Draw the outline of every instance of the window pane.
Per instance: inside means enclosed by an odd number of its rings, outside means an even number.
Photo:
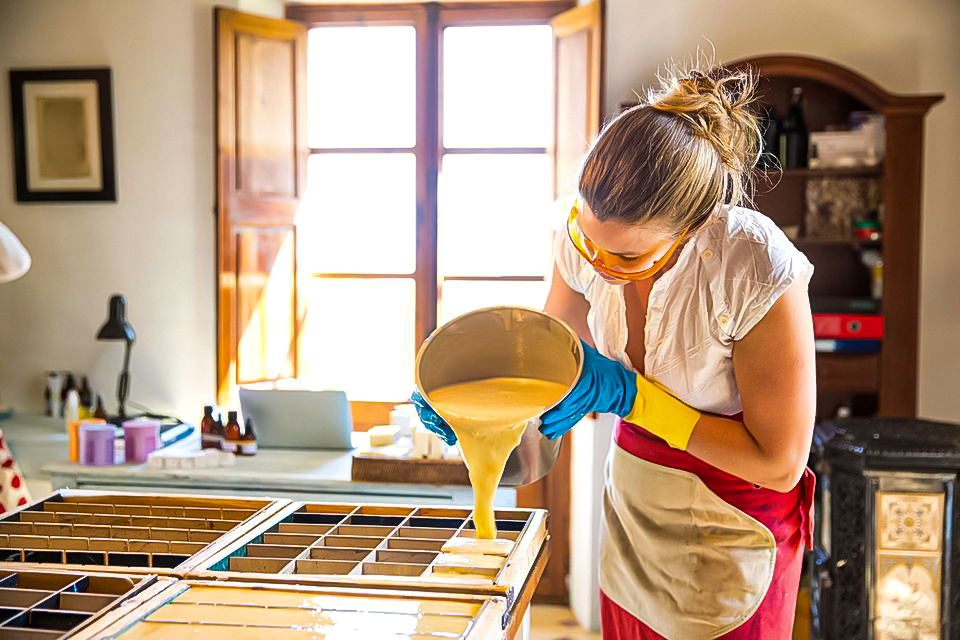
[[[542,310],[548,290],[548,282],[447,281],[443,283],[439,321],[440,325],[468,311],[484,307],[504,305],[519,305]]]
[[[341,280],[305,278],[301,287],[307,315],[301,331],[301,379],[311,388],[344,390],[350,400],[400,401],[408,398],[414,387],[415,329],[414,280]]]
[[[550,271],[551,227],[556,226],[550,199],[550,160],[546,154],[500,155],[483,155],[465,154],[444,156],[439,184],[439,267],[441,275],[544,275]]]
[[[308,189],[297,216],[301,268],[306,273],[382,273],[411,274],[415,269],[416,233],[415,158],[412,154],[334,154],[314,154],[308,160]]]
[[[548,25],[521,26],[450,27],[443,31],[443,144],[448,147],[532,146],[548,147],[551,135],[552,31]]]
[[[308,144],[313,147],[413,147],[415,143],[416,80],[415,75],[415,29],[411,26],[354,26],[348,27],[318,27],[309,30],[307,67],[308,79]]]

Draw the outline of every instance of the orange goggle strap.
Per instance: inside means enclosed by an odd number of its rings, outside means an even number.
[[[568,235],[579,254],[599,272],[611,278],[630,281],[643,280],[653,276],[667,263],[683,240],[689,230],[689,226],[684,230],[663,256],[647,269],[632,272],[613,269],[610,265],[624,265],[622,258],[605,251],[589,240],[577,223],[577,218],[579,214],[579,207],[575,204],[572,208],[568,218],[567,227]]]

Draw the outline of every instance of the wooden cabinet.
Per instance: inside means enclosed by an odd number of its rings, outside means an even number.
[[[831,417],[839,404],[851,407],[855,413],[894,416],[916,416],[917,386],[919,271],[924,118],[929,108],[942,99],[943,95],[895,95],[855,72],[829,61],[799,56],[765,56],[736,61],[730,67],[750,67],[760,74],[759,92],[762,106],[773,106],[779,114],[786,114],[793,87],[803,88],[805,119],[810,132],[825,131],[829,126],[847,123],[851,112],[862,111],[883,114],[885,121],[885,155],[882,165],[874,168],[757,170],[755,207],[796,236],[795,243],[816,266],[809,290],[813,301],[825,298],[870,298],[872,276],[861,258],[865,249],[879,250],[883,263],[882,311],[884,319],[884,334],[879,354],[843,353],[817,353],[818,418]],[[882,205],[882,240],[868,245],[849,238],[817,238],[807,227],[807,198],[811,188],[827,181],[855,183],[876,192]]]

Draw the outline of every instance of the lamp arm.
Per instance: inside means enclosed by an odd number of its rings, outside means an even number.
[[[121,419],[126,419],[125,405],[128,395],[130,382],[129,369],[132,341],[125,341],[125,351],[123,368],[118,380],[117,399],[118,397],[118,414]]]

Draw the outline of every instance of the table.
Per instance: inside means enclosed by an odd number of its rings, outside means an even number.
[[[145,464],[90,467],[67,461],[67,435],[60,419],[25,414],[0,423],[5,438],[22,470],[34,500],[61,487],[112,490],[154,490],[159,492],[252,495],[262,495],[301,500],[354,501],[361,500],[373,503],[420,503],[450,505],[472,505],[472,489],[468,486],[411,484],[383,482],[351,482],[352,451],[338,451],[290,449],[262,449],[253,457],[238,456],[234,466],[213,469],[181,470],[152,469]],[[499,488],[494,505],[501,507],[515,507],[516,491],[510,488]],[[368,446],[366,433],[354,433],[354,446],[361,448]],[[172,447],[197,447],[199,437],[195,435]]]

